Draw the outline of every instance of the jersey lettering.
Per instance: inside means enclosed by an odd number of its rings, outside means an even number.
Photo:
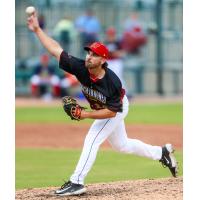
[[[106,98],[103,94],[98,91],[85,86],[81,85],[82,89],[82,92],[90,99],[99,101],[104,104],[106,104]]]

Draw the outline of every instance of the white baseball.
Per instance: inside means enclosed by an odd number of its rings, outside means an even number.
[[[26,12],[28,16],[30,16],[35,12],[35,8],[32,6],[30,6],[26,8]]]

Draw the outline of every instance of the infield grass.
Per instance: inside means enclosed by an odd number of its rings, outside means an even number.
[[[130,105],[129,110],[129,112],[125,120],[126,123],[155,124],[182,124],[183,118],[183,111],[182,104],[180,103],[176,103],[172,104],[160,104],[134,105]],[[59,106],[60,107],[17,107],[16,110],[16,122],[19,123],[55,123],[72,123],[72,122],[70,118],[64,113],[63,109]],[[86,119],[88,120],[83,120],[77,123],[90,123],[94,120],[92,120]]]
[[[42,187],[59,186],[63,183],[63,179],[68,180],[74,169],[79,158],[80,154],[80,150],[68,150],[32,149],[16,149],[16,189]],[[88,175],[86,179],[86,184],[88,183],[107,182],[123,180],[144,179],[167,177],[171,176],[171,175],[168,169],[162,167],[162,166],[158,161],[154,161],[146,158],[134,156],[133,155],[123,154],[109,150],[100,150],[97,156],[96,161],[92,169]],[[181,151],[176,151],[175,154],[179,163],[179,176],[182,176],[182,166],[183,160]]]

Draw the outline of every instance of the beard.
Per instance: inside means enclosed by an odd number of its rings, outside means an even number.
[[[87,61],[85,61],[85,64],[86,68],[91,68],[92,65],[93,64]]]
[[[94,69],[96,68],[101,64],[97,63],[99,64],[94,64],[88,61],[85,61],[85,64],[86,68],[90,69]]]

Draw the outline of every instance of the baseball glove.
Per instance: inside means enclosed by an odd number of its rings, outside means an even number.
[[[66,96],[62,98],[62,101],[64,110],[67,114],[72,120],[78,120],[79,122],[81,115],[81,111],[86,108],[80,106],[76,101],[75,99],[69,96]]]

